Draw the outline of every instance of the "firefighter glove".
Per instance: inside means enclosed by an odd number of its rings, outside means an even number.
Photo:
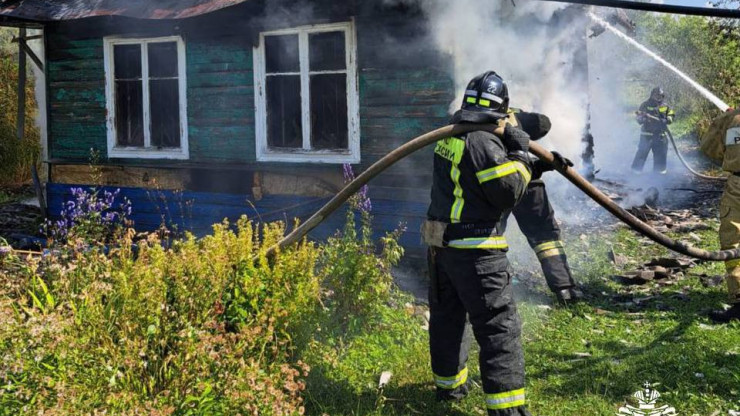
[[[509,124],[507,124],[504,130],[504,134],[502,140],[503,143],[509,153],[516,152],[528,152],[530,137],[527,133],[520,129]]]
[[[645,115],[639,111],[635,113],[636,115],[636,119],[638,123],[639,124],[641,125],[645,123],[646,119]]]
[[[558,152],[557,151],[553,151],[551,152],[552,154],[554,159],[554,163],[557,165],[567,167],[573,167],[574,163],[569,159],[565,157]]]
[[[538,159],[532,163],[532,172],[531,179],[534,180],[540,179],[543,173],[554,170],[554,166],[548,162]]]

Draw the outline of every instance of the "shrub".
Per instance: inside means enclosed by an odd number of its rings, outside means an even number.
[[[301,394],[308,369],[302,362],[292,362],[293,346],[291,334],[299,331],[318,304],[318,279],[314,272],[318,251],[313,244],[305,242],[278,253],[268,262],[263,250],[281,238],[285,228],[279,224],[264,225],[260,230],[243,217],[233,229],[226,223],[215,225],[213,234],[198,241],[191,235],[166,247],[154,234],[133,246],[133,230],[126,231],[109,253],[94,244],[85,250],[55,252],[40,258],[22,261],[13,255],[0,258],[0,415],[124,414],[129,415],[295,415],[303,413]]]
[[[329,300],[339,316],[368,314],[389,300],[393,279],[391,275],[391,267],[399,262],[404,250],[397,241],[404,229],[400,228],[381,237],[381,249],[377,250],[373,237],[371,212],[372,205],[367,195],[367,190],[365,186],[361,191],[350,199],[343,231],[328,240],[321,250],[320,265],[320,274],[323,278],[323,285],[333,292]],[[349,165],[345,165],[345,180],[349,181],[355,178]],[[356,218],[359,214],[361,230],[357,231]]]

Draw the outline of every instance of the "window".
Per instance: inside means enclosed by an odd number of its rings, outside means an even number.
[[[186,103],[185,56],[184,44],[180,36],[144,39],[105,38],[105,47],[108,153],[109,157],[136,158],[188,158]]]
[[[356,75],[356,56],[353,23],[343,23],[303,27],[262,33],[254,55],[256,92],[255,97],[257,113],[257,158],[261,161],[288,161],[334,163],[356,163],[360,161],[359,133],[359,110]]]

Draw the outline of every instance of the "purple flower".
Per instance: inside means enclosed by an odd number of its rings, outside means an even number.
[[[356,208],[360,210],[365,212],[370,213],[372,209],[372,205],[370,200],[368,196],[368,185],[363,185],[356,195],[356,198],[351,202],[353,205],[356,204]],[[350,164],[343,164],[343,175],[345,183],[349,183],[355,179],[355,175],[352,168]]]
[[[353,170],[350,164],[346,163],[344,164],[343,165],[343,175],[345,183],[347,183],[351,182],[355,178]]]
[[[369,189],[367,185],[364,185],[357,194],[359,199],[358,204],[359,210],[369,213],[372,211],[372,204],[370,199],[368,196],[368,191]]]
[[[56,240],[64,240],[73,229],[76,236],[96,240],[109,236],[116,227],[126,223],[127,217],[131,215],[131,204],[129,200],[124,198],[122,203],[118,204],[118,209],[114,208],[116,199],[120,193],[120,188],[112,192],[107,190],[99,191],[94,189],[87,191],[81,188],[71,188],[72,200],[65,202],[60,213],[60,219],[54,222],[48,221],[42,227],[42,232]]]

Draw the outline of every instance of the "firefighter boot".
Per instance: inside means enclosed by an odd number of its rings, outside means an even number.
[[[446,402],[451,401],[457,401],[461,400],[467,396],[469,391],[469,387],[468,382],[464,382],[466,383],[456,388],[451,390],[447,390],[439,388],[436,389],[436,400]]]
[[[566,306],[578,303],[583,301],[584,297],[583,293],[576,287],[572,287],[559,290],[555,292],[558,303],[562,305]]]

